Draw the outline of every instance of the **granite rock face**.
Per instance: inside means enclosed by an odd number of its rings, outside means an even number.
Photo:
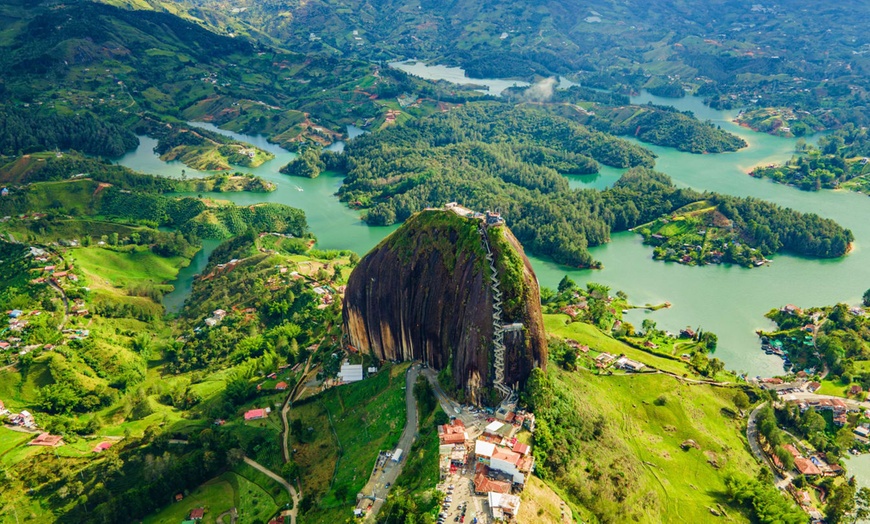
[[[481,220],[461,217],[450,211],[431,210],[416,214],[363,258],[350,276],[343,306],[343,323],[348,342],[359,351],[372,354],[381,360],[421,360],[439,371],[450,365],[455,384],[464,390],[470,400],[479,402],[487,398],[494,376],[494,336],[492,268],[486,257],[486,248],[480,233]],[[505,225],[486,229],[502,297],[501,325],[513,324],[505,334],[504,383],[511,387],[522,387],[533,368],[544,366],[547,358],[546,339],[542,321],[537,280],[520,244]]]

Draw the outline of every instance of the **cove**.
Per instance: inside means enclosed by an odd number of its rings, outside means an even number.
[[[858,193],[824,190],[813,194],[746,175],[754,165],[785,161],[792,155],[795,140],[757,133],[730,122],[736,112],[718,111],[705,106],[699,98],[663,99],[645,93],[631,100],[635,103],[654,103],[694,111],[696,115],[744,138],[751,145],[735,153],[697,155],[642,143],[658,155],[656,169],[669,174],[677,185],[739,196],[753,196],[804,212],[812,212],[833,219],[852,230],[856,239],[852,254],[837,260],[818,260],[789,255],[775,255],[770,267],[748,269],[734,266],[691,267],[652,260],[652,249],[642,244],[641,236],[628,232],[614,234],[610,243],[590,249],[594,257],[604,263],[603,270],[580,270],[559,265],[544,259],[531,257],[541,285],[554,288],[565,273],[582,285],[592,280],[626,292],[635,304],[671,302],[674,307],[649,313],[633,309],[626,318],[638,327],[647,314],[660,328],[675,332],[688,325],[715,332],[720,338],[716,355],[731,369],[765,377],[782,373],[782,360],[762,353],[754,330],[773,326],[762,316],[771,309],[790,303],[806,307],[844,302],[857,304],[863,291],[870,287],[870,250],[864,247],[870,239],[870,199]],[[201,123],[196,124],[270,150],[277,157],[256,168],[237,168],[278,184],[273,193],[219,193],[203,195],[228,200],[241,205],[272,201],[302,208],[321,249],[351,249],[363,255],[396,227],[367,227],[359,218],[359,213],[344,206],[335,195],[343,178],[337,173],[325,173],[316,179],[290,178],[277,170],[295,156],[258,137],[235,134]],[[152,151],[155,141],[141,136],[139,149],[118,159],[119,163],[143,172],[179,177],[183,165],[162,163]],[[568,176],[572,187],[608,188],[623,171],[605,167],[599,175]],[[183,290],[196,272],[194,267],[174,284],[180,289],[166,306],[177,311],[186,295]],[[197,175],[188,168],[188,176]]]
[[[361,221],[358,213],[341,203],[335,195],[342,183],[343,176],[333,172],[325,172],[315,179],[292,177],[279,173],[280,168],[294,158],[295,154],[266,141],[265,137],[242,135],[217,128],[211,124],[198,122],[192,124],[251,144],[273,153],[276,157],[255,168],[234,166],[233,171],[251,173],[276,184],[276,190],[270,193],[194,193],[209,198],[231,201],[238,205],[250,205],[265,202],[281,203],[302,209],[305,213],[310,228],[317,238],[317,248],[326,250],[335,249],[347,249],[364,254],[398,226],[370,227]],[[114,162],[145,173],[178,178],[184,168],[188,177],[199,177],[212,174],[191,169],[178,162],[163,162],[153,150],[157,141],[145,136],[139,136],[140,144],[136,149],[118,158]],[[204,268],[212,252],[221,242],[205,240],[202,248],[187,267],[182,269],[173,284],[175,290],[164,296],[164,305],[169,313],[177,313],[190,293],[194,277]],[[352,138],[364,132],[357,128],[349,128],[348,133]],[[342,143],[333,144],[333,149],[341,150]]]

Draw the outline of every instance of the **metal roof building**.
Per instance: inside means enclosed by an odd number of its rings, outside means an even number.
[[[338,375],[342,382],[349,383],[363,380],[363,365],[359,365],[343,364]]]

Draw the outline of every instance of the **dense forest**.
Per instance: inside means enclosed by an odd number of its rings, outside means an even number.
[[[136,136],[129,130],[116,124],[99,119],[89,112],[72,115],[48,114],[40,113],[34,109],[21,109],[0,104],[0,155],[20,155],[41,151],[58,149],[67,150],[72,149],[93,155],[118,156],[136,147],[139,142]]]
[[[594,114],[580,121],[600,131],[618,135],[628,135],[633,136],[644,142],[670,147],[693,153],[717,153],[735,151],[748,145],[744,140],[708,122],[701,122],[690,112],[681,112],[669,107],[648,105],[644,106],[629,106],[610,108],[596,107]]]
[[[365,210],[364,220],[373,225],[386,225],[402,221],[416,211],[457,200],[474,209],[497,209],[504,215],[518,239],[530,250],[571,266],[597,267],[587,248],[607,242],[612,231],[623,231],[710,195],[674,187],[668,177],[647,168],[653,161],[652,154],[639,147],[591,130],[543,111],[525,107],[510,108],[500,104],[475,104],[444,114],[422,119],[359,138],[348,145],[341,162],[348,175],[339,193],[341,200]],[[832,221],[787,210],[757,200],[713,195],[725,214],[745,231],[748,243],[770,253],[785,249],[806,255],[827,257],[843,255],[853,235]],[[634,166],[609,190],[570,190],[562,173],[590,172],[596,168],[594,160],[616,166]],[[328,162],[336,163],[331,153]]]

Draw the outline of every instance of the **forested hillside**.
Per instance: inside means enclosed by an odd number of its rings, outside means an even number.
[[[430,2],[408,3],[391,0],[375,3],[322,0],[277,3],[242,0],[231,13],[218,0],[177,0],[176,4],[214,24],[225,18],[272,35],[296,50],[379,60],[415,58],[463,66],[471,77],[479,78],[577,74],[586,86],[625,91],[646,88],[661,96],[679,96],[694,89],[716,107],[786,107],[811,111],[828,127],[848,121],[866,125],[870,59],[866,37],[859,23],[844,23],[868,18],[870,7],[865,1],[850,0],[820,7],[817,2],[802,0],[774,5],[745,0],[692,1],[634,0],[623,2],[560,0],[544,4],[519,4],[508,2]]]
[[[338,193],[343,201],[365,210],[364,220],[373,225],[386,225],[403,221],[416,211],[457,200],[474,209],[499,209],[520,241],[533,253],[549,256],[561,263],[583,267],[597,267],[587,248],[609,241],[611,231],[622,231],[647,222],[697,200],[711,196],[675,187],[668,177],[645,168],[654,162],[651,152],[630,143],[584,127],[543,110],[492,103],[472,105],[361,137],[350,144],[341,158],[325,152],[322,158],[349,173]],[[783,249],[812,256],[834,257],[843,255],[853,235],[830,220],[786,210],[761,201],[714,195],[727,210],[728,218],[737,222],[752,247],[762,247],[769,254]],[[563,173],[585,173],[597,171],[596,160],[607,165],[636,168],[627,172],[613,188],[602,191],[570,189]]]
[[[84,1],[53,7],[8,5],[0,24],[5,36],[0,45],[0,89],[5,103],[0,109],[0,154],[10,155],[57,148],[115,157],[137,145],[133,131],[159,137],[163,154],[181,143],[188,151],[200,145],[178,140],[187,120],[201,120],[254,134],[265,134],[288,148],[297,142],[309,140],[326,144],[343,134],[344,125],[379,115],[383,109],[357,87],[363,82],[372,93],[400,93],[412,82],[403,74],[355,61],[278,51],[247,39],[218,35],[190,21],[162,12],[128,10]],[[224,162],[256,164],[259,158],[227,150],[220,152]],[[200,164],[201,168],[226,169],[226,164]],[[226,147],[228,139],[212,136],[208,138]]]

